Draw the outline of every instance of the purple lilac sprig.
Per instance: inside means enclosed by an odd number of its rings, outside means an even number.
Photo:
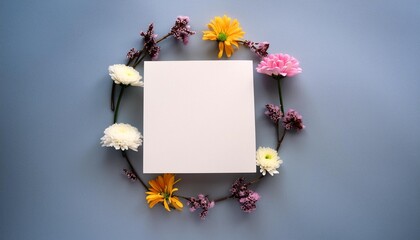
[[[214,207],[215,206],[215,202],[214,201],[210,201],[207,196],[202,195],[204,194],[200,194],[196,197],[198,198],[193,197],[189,198],[189,199],[186,204],[190,206],[190,211],[193,212],[197,210],[198,209],[202,209],[202,210],[199,214],[200,217],[203,221],[208,214],[208,210]]]
[[[131,60],[132,59],[136,58],[141,55],[140,51],[136,50],[135,48],[131,48],[127,54],[126,57]]]
[[[135,174],[131,171],[126,169],[123,169],[123,174],[129,179],[134,182],[135,180],[136,182],[137,178]]]
[[[149,26],[147,31],[145,32],[140,32],[140,35],[143,37],[144,41],[144,48],[152,59],[153,60],[157,60],[160,50],[160,48],[157,44],[156,37],[157,39],[157,34],[154,33],[154,26],[152,22]]]
[[[279,150],[279,148],[284,137],[285,133],[284,128],[281,137],[280,135],[279,122],[283,116],[283,112],[281,110],[279,106],[272,104],[266,104],[266,108],[265,115],[270,118],[270,119],[274,124],[276,128],[277,136],[277,145],[276,149]]]
[[[142,31],[140,34],[144,40],[143,50],[139,51],[138,59],[142,52],[146,51],[149,56],[150,56],[152,60],[157,60],[160,52],[160,48],[157,44],[172,35],[175,39],[182,40],[185,45],[187,45],[189,41],[189,36],[195,34],[196,32],[191,30],[190,24],[188,25],[190,20],[188,16],[178,16],[174,24],[169,33],[157,40],[157,34],[154,33],[154,27],[153,23],[150,24],[147,31],[145,32]],[[135,62],[135,66],[145,57],[144,56]]]
[[[184,44],[188,44],[189,36],[195,34],[195,31],[192,31],[189,25],[188,26],[190,20],[188,16],[178,16],[172,28],[171,26],[171,31],[159,39],[156,39],[158,35],[154,33],[154,25],[152,22],[148,27],[148,31],[141,31],[140,35],[143,39],[143,45],[141,50],[137,50],[134,48],[132,48],[127,52],[126,57],[129,59],[126,65],[131,67],[136,68],[142,61],[146,56],[150,56],[152,60],[156,60],[159,56],[160,52],[160,48],[157,44],[162,41],[171,36],[173,36],[177,39],[182,40]],[[113,82],[111,93],[111,110],[115,112],[115,103],[114,105],[116,84]]]
[[[284,128],[287,130],[301,130],[305,128],[305,127],[303,124],[302,117],[297,111],[293,109],[289,109],[285,115],[282,121],[283,121]]]
[[[279,106],[277,106],[273,104],[266,104],[266,109],[265,114],[275,125],[278,139],[277,140],[277,150],[278,150],[284,138],[287,129],[288,130],[301,130],[305,128],[303,124],[302,117],[297,111],[293,109],[289,109],[286,114],[283,114]],[[280,120],[281,120],[283,127],[282,135],[281,133],[280,135],[279,125]]]
[[[262,58],[267,56],[268,54],[269,42],[265,42],[267,41],[257,43],[249,40],[245,40],[244,42],[243,40],[243,44],[249,48],[249,49],[260,57]]]
[[[249,191],[247,197],[242,197],[244,198],[239,199],[239,203],[241,203],[241,209],[245,212],[249,213],[255,210],[256,208],[256,202],[260,199],[260,195],[256,192],[251,190],[247,190]]]
[[[189,36],[195,34],[195,31],[192,31],[190,26],[188,25],[190,20],[188,16],[178,16],[173,27],[171,28],[170,32],[160,39],[156,40],[157,36],[154,32],[154,27],[153,23],[150,24],[148,30],[145,32],[142,31],[140,34],[144,39],[144,48],[152,59],[153,60],[157,60],[160,52],[160,47],[156,45],[161,41],[172,35],[175,39],[182,40],[185,45],[189,42]]]
[[[271,119],[276,125],[282,117],[283,115],[283,113],[281,111],[279,106],[272,104],[266,104],[266,108],[265,115]]]
[[[185,45],[188,44],[190,35],[194,35],[196,32],[191,30],[189,25],[188,25],[190,20],[188,16],[178,16],[175,22],[175,24],[171,29],[170,33],[175,39],[182,40]]]
[[[244,178],[242,177],[238,179],[232,184],[231,190],[230,188],[231,197],[237,199],[237,200],[240,204],[241,209],[245,212],[249,213],[255,210],[256,210],[256,202],[260,199],[260,195],[256,192],[252,190],[248,189],[249,183],[246,183]]]

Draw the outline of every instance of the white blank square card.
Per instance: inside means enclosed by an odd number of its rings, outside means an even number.
[[[143,169],[143,173],[232,173],[255,172],[256,168],[255,151],[256,151],[253,76],[253,65],[251,61],[146,61],[144,65],[144,118]]]

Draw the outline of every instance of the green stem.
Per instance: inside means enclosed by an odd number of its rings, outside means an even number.
[[[279,149],[286,133],[286,129],[283,127],[282,135],[278,141],[277,144],[277,151],[279,151]],[[280,135],[278,134],[277,134],[278,136]]]
[[[111,110],[114,111],[115,109],[114,103],[115,89],[115,84],[116,86],[115,82],[112,83],[111,98]]]
[[[215,203],[219,202],[232,198],[232,195],[230,195],[228,196],[222,197],[214,200]]]
[[[136,67],[146,56],[146,54],[145,54],[134,63],[133,68],[137,68]]]
[[[143,186],[147,192],[148,188],[147,186],[140,177],[138,173],[136,171],[131,163],[129,158],[128,157],[127,153],[125,151],[121,151],[121,152],[123,156],[126,160],[131,170],[139,181]]]
[[[192,198],[184,196],[180,195],[174,195],[176,194],[172,195],[180,198],[184,198],[183,199],[188,201]]]
[[[282,115],[286,114],[285,113],[284,110],[284,106],[283,101],[281,87],[281,79],[284,78],[283,76],[279,75],[274,76],[273,74],[273,77],[277,80],[278,86],[278,90],[280,105],[280,107]],[[280,126],[278,125],[282,124],[280,122],[276,124],[277,135],[278,139],[277,146],[276,145],[277,151],[278,151],[283,140],[286,132],[286,129],[283,128],[282,135],[280,136],[279,134]]]
[[[121,85],[121,87],[119,95],[117,102],[116,108],[114,114],[114,123],[118,122],[117,121],[118,116],[119,108],[121,102],[122,96],[126,87],[125,85]]]
[[[276,132],[277,143],[276,148],[278,152],[280,145],[279,135],[280,137],[279,128],[279,124],[280,124],[278,121],[276,124],[275,122]]]
[[[133,59],[134,58],[129,58],[126,64],[124,65],[129,66]]]
[[[276,76],[275,79],[277,79],[278,85],[278,91],[280,103],[280,106],[282,114],[285,114],[284,109],[282,96],[281,89],[281,79],[284,78],[280,75]]]
[[[247,185],[250,185],[258,182],[266,176],[262,175],[261,176],[247,183]]]
[[[147,53],[145,50],[144,46],[143,48],[140,52],[138,58],[134,61],[133,68],[137,68],[135,67],[146,57]],[[171,36],[173,34],[169,33],[167,34],[161,38],[156,41],[156,45],[157,44],[162,41]],[[143,55],[143,56],[140,55],[144,54]]]
[[[169,33],[167,34],[158,40],[157,39],[156,44],[164,40],[170,36],[171,36],[171,33]]]
[[[139,61],[142,61],[138,59],[142,56],[143,52],[144,54],[145,47],[143,47],[143,49],[139,51],[139,52],[138,56],[134,59],[130,60],[130,61],[127,65],[128,67],[129,63],[133,62],[133,68],[135,68]],[[144,59],[144,56],[143,57]]]

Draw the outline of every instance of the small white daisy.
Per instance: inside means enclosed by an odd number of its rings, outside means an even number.
[[[256,153],[256,165],[260,167],[260,171],[264,177],[267,171],[271,176],[272,176],[279,173],[277,170],[283,162],[279,157],[277,151],[271,148],[263,147],[259,147]]]
[[[142,136],[138,129],[134,127],[129,124],[119,123],[115,123],[104,130],[104,135],[101,139],[102,147],[113,147],[117,150],[126,150],[130,149],[136,151],[139,146],[142,145]]]
[[[144,85],[143,81],[139,81],[143,78],[140,76],[139,72],[132,67],[124,65],[125,64],[117,64],[109,66],[108,71],[109,69],[109,74],[116,84],[120,84],[134,86],[142,86]]]

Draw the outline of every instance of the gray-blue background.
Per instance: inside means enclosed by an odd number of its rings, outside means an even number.
[[[1,129],[0,174],[0,234],[2,239],[245,239],[420,239],[420,126],[419,68],[420,46],[420,13],[418,1],[298,1],[158,1],[66,0],[20,1],[5,0],[0,3],[0,76],[2,84],[0,92]],[[107,73],[107,65],[125,62],[124,56],[128,49],[139,46],[139,30],[145,30],[150,22],[155,22],[157,34],[166,34],[177,15],[190,15],[192,28],[199,32],[185,48],[173,39],[162,43],[161,60],[215,59],[217,54],[215,43],[201,41],[201,32],[212,17],[225,13],[240,20],[248,40],[271,42],[270,52],[287,52],[299,58],[304,73],[283,82],[286,108],[295,108],[302,113],[307,128],[301,134],[287,135],[280,154],[284,162],[278,175],[255,187],[262,196],[257,211],[251,214],[242,213],[235,201],[221,203],[211,210],[205,223],[188,211],[167,213],[161,206],[150,210],[145,202],[143,190],[139,184],[128,182],[121,173],[126,164],[116,151],[100,147],[99,140],[103,131],[112,121],[109,103],[111,81]],[[257,132],[257,144],[263,146],[274,146],[274,129],[262,114],[264,104],[277,101],[274,81],[256,73],[255,77]],[[224,195],[237,174],[195,175],[181,175],[180,194],[192,195],[202,192],[217,197]],[[142,128],[142,88],[128,89],[122,105],[121,120]],[[242,47],[231,59],[257,59]],[[131,155],[141,172],[141,152]]]

